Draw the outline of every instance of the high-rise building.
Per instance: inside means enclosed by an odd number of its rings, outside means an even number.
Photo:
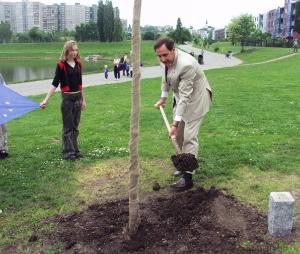
[[[46,32],[57,31],[62,32],[66,29],[70,31],[75,30],[75,27],[83,23],[87,23],[91,21],[96,23],[97,21],[98,5],[93,5],[89,7],[75,3],[75,5],[66,5],[65,3],[49,5],[46,5],[39,2],[35,2],[28,0],[21,0],[18,2],[10,2],[0,1],[0,22],[8,22],[10,25],[13,33],[24,33],[34,27]],[[116,18],[120,18],[120,12],[118,7],[114,7],[114,15]],[[122,24],[126,26],[125,31],[127,28],[127,21],[123,19]]]
[[[127,20],[121,19],[122,26],[122,30],[125,31],[129,30],[128,29],[128,27]]]
[[[114,10],[114,17],[116,18],[120,18],[120,12],[118,7],[115,7]]]
[[[43,26],[42,30],[45,32],[59,31],[59,5],[55,4],[53,5],[46,5],[43,9]]]
[[[71,31],[75,30],[76,26],[77,26],[83,23],[88,23],[90,19],[90,12],[89,7],[83,6],[85,5],[80,5],[80,3],[75,3],[75,5],[65,5],[65,28],[70,31]]]
[[[91,6],[90,9],[90,21],[95,22],[93,23],[97,23],[97,17],[98,9],[98,5],[95,5],[95,4]]]

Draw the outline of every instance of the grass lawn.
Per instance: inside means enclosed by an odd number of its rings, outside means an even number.
[[[241,49],[241,45],[231,46],[233,45],[229,42],[217,42],[209,46],[211,47],[207,50],[213,51],[217,47],[219,48],[218,53],[222,53],[224,54],[228,52],[228,51],[232,51],[234,55],[235,56],[243,61],[243,63],[255,63],[262,62],[270,60],[294,53],[292,48],[281,48],[253,47],[244,47],[245,51],[246,52],[240,53]]]
[[[19,60],[17,61],[32,59],[42,59],[40,60],[58,59],[64,44],[64,42],[56,42],[52,43],[20,43],[0,44],[0,60]],[[131,41],[123,41],[121,42],[106,43],[100,42],[80,42],[78,43],[80,51],[81,57],[95,54],[100,55],[105,59],[113,60],[114,58],[123,56],[125,52],[130,53],[131,47]],[[145,66],[150,66],[157,65],[157,60],[153,52],[153,41],[143,41],[141,45],[141,58]]]
[[[54,230],[56,226],[43,223],[46,218],[58,214],[81,209],[92,203],[127,195],[129,120],[130,122],[131,83],[86,88],[87,110],[83,113],[80,128],[80,146],[86,157],[78,163],[61,161],[61,116],[59,111],[60,95],[55,94],[46,110],[38,110],[8,124],[10,159],[0,163],[0,208],[2,212],[0,216],[0,254],[7,244],[15,244],[14,253],[39,253],[42,248],[47,253],[54,253],[59,246],[42,247],[41,236]],[[299,155],[300,145],[299,129],[300,123],[299,85],[298,79],[300,55],[288,59],[262,65],[244,66],[206,71],[206,73],[214,92],[212,109],[206,117],[200,132],[200,152],[201,168],[195,177],[195,181],[205,187],[215,186],[225,189],[246,204],[257,207],[260,211],[266,213],[270,191],[291,191],[296,198],[300,193],[300,159]],[[173,151],[159,112],[153,106],[160,95],[160,78],[141,81],[141,95],[142,109],[140,117],[140,134],[139,151],[141,158],[141,193],[150,193],[153,181],[157,180],[165,191],[174,179],[171,175],[173,169],[169,158]],[[300,253],[300,242],[290,246],[282,245],[282,253]],[[28,240],[33,233],[40,238],[37,242],[28,244]],[[171,117],[171,100],[165,112]],[[44,96],[36,96],[33,100],[40,101]]]

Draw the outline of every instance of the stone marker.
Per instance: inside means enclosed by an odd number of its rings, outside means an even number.
[[[268,230],[271,235],[278,237],[282,237],[286,236],[290,234],[292,229],[293,223],[294,206],[295,200],[289,192],[271,192],[269,198],[268,224]]]

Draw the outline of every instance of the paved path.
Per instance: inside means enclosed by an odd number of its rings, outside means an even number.
[[[226,58],[224,54],[216,53],[208,51],[204,51],[204,65],[200,65],[202,66],[204,70],[211,69],[215,69],[219,68],[230,67],[238,65],[242,63],[242,61],[237,58],[232,56],[230,58]],[[198,56],[201,50],[201,49],[191,47],[190,45],[180,45],[179,47],[184,51],[188,52],[188,53],[193,51],[197,56]]]
[[[51,85],[52,79],[45,80],[35,81],[13,84],[9,85],[9,87],[20,94],[25,96],[34,95],[38,95],[47,93]],[[235,57],[227,58],[222,54],[215,53],[207,51],[204,51],[204,65],[200,66],[204,69],[202,70],[211,69],[229,67],[241,64],[241,61]],[[83,81],[84,87],[107,84],[111,83],[113,84],[125,82],[129,81],[132,79],[122,76],[121,75],[121,79],[117,81],[113,78],[113,72],[110,72],[109,79],[105,80],[103,73],[83,75]],[[141,67],[141,78],[144,79],[159,77],[161,76],[161,70],[160,66],[155,66],[151,67]],[[188,45],[181,45],[180,48],[184,51],[189,52],[193,51],[197,56],[200,52],[200,49],[194,48]],[[59,89],[56,90],[59,91]]]

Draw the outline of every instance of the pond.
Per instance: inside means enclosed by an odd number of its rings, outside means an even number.
[[[57,60],[55,59],[30,59],[26,60],[12,59],[0,59],[0,72],[6,81],[7,85],[15,83],[37,80],[48,79],[52,79],[54,76]],[[98,62],[87,62],[82,59],[83,70],[83,74],[92,73],[103,72],[103,68],[105,64],[111,65],[110,61],[106,60]]]

